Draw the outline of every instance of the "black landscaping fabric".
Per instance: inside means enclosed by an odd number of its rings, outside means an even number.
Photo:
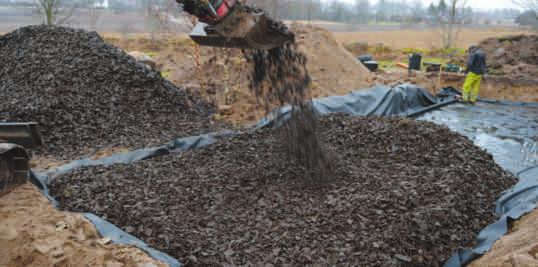
[[[416,85],[405,83],[391,87],[382,85],[378,85],[362,90],[353,91],[346,95],[325,97],[311,100],[313,109],[318,116],[334,113],[344,113],[354,115],[402,116],[413,117],[433,109],[457,102],[453,94],[446,94],[441,97],[434,96],[424,89]],[[259,121],[256,125],[257,128],[266,127],[270,125],[280,125],[289,119],[291,115],[291,106],[286,106],[272,112],[265,118]]]
[[[202,101],[200,97],[174,85],[161,77],[158,72],[137,61],[120,49],[106,43],[97,33],[61,27],[43,25],[23,27],[0,37],[0,95],[9,97],[0,102],[0,121],[38,121],[47,148],[38,152],[60,159],[72,159],[91,154],[99,150],[121,147],[134,148],[160,145],[175,138],[210,132],[218,128],[210,119],[214,106]]]
[[[95,213],[148,243],[188,264],[256,264],[267,263],[318,264],[395,265],[407,262],[414,265],[439,266],[460,246],[472,246],[475,233],[496,219],[493,210],[495,199],[515,182],[515,178],[496,165],[490,156],[467,139],[443,127],[429,123],[402,118],[350,117],[343,115],[331,115],[321,118],[321,136],[334,162],[334,175],[321,184],[304,180],[305,171],[289,160],[281,143],[278,130],[268,129],[227,138],[202,149],[140,161],[129,165],[99,166],[84,168],[54,179],[50,190],[62,207],[70,210]]]

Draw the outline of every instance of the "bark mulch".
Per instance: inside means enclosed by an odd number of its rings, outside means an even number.
[[[42,25],[23,27],[0,37],[0,94],[4,98],[0,104],[0,121],[35,121],[39,123],[47,148],[43,152],[64,159],[80,156],[95,150],[119,147],[137,148],[149,145],[161,144],[174,138],[207,132],[215,128],[210,116],[214,109],[212,105],[203,102],[199,96],[175,86],[166,80],[156,71],[139,62],[120,49],[106,43],[97,33],[68,28]]]
[[[473,145],[470,140],[441,126],[432,123],[401,118],[331,116],[320,119],[320,138],[333,161],[334,175],[319,184],[304,179],[305,172],[287,156],[278,131],[272,130],[244,134],[219,142],[204,149],[150,159],[133,164],[85,168],[56,179],[51,183],[51,192],[62,208],[75,211],[96,213],[150,244],[190,265],[217,265],[348,264],[356,266],[397,266],[403,264],[414,266],[440,266],[458,247],[471,245],[478,231],[496,218],[493,212],[494,202],[502,192],[515,182],[515,178],[501,169],[488,153]]]

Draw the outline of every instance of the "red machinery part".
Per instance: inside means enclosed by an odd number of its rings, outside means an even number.
[[[236,0],[225,0],[217,1],[219,0],[210,2],[218,2],[216,3],[210,3],[213,7],[215,10],[217,16],[215,17],[208,15],[198,17],[198,19],[202,22],[212,25],[216,24],[227,15],[236,3]]]
[[[235,5],[236,0],[223,0],[220,6],[216,7],[216,11],[219,18],[219,19],[225,17],[228,13],[231,8]]]

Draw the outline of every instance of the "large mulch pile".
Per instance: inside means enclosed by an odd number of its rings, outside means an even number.
[[[523,76],[528,76],[534,79],[537,72],[538,74],[538,35],[515,35],[513,36],[488,38],[482,41],[479,45],[483,49],[487,56],[487,62],[490,73],[499,74],[509,74]]]
[[[515,178],[503,171],[486,152],[475,146],[465,137],[432,123],[399,118],[355,117],[334,115],[320,119],[320,136],[333,159],[335,176],[316,184],[303,179],[305,171],[287,157],[279,132],[268,130],[256,133],[246,133],[219,142],[204,149],[150,159],[130,165],[85,168],[56,179],[51,183],[51,192],[64,209],[96,213],[159,249],[193,265],[254,265],[291,263],[295,265],[314,264],[348,264],[356,266],[394,266],[407,263],[413,266],[440,266],[458,247],[469,245],[480,229],[494,221],[493,206],[500,193],[515,182]]]
[[[115,147],[139,147],[149,145],[161,144],[174,138],[208,131],[213,127],[210,118],[213,107],[188,91],[178,88],[161,77],[159,73],[140,63],[120,49],[106,43],[97,33],[62,27],[30,26],[19,29],[0,37],[0,95],[4,96],[0,108],[0,121],[37,121],[40,125],[47,148],[46,152],[62,158],[68,158],[88,152],[92,149],[105,149]]]

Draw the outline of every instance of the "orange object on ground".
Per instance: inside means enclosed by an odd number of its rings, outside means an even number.
[[[396,65],[397,66],[401,68],[407,69],[409,68],[408,64],[406,64],[402,62],[397,62]]]

